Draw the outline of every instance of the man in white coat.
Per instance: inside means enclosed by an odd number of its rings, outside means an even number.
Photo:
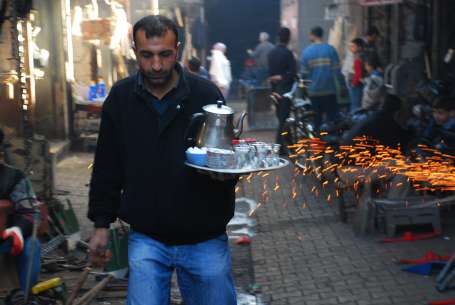
[[[232,81],[230,61],[226,58],[225,54],[226,50],[226,45],[220,42],[218,42],[213,46],[212,51],[212,56],[210,68],[209,72],[211,80],[215,83],[222,93],[225,98],[227,98],[231,81]]]

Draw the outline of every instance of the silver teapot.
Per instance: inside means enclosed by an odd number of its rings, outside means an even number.
[[[232,149],[232,140],[240,137],[243,130],[243,122],[247,113],[243,112],[240,117],[235,128],[233,123],[234,115],[234,110],[230,107],[224,105],[223,101],[217,101],[217,104],[210,104],[203,107],[204,113],[194,113],[186,134],[186,138],[188,146],[192,146],[213,148]]]

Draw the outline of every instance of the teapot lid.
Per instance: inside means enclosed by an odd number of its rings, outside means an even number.
[[[228,114],[233,114],[234,112],[232,108],[225,105],[223,105],[223,101],[217,101],[217,104],[210,104],[203,107],[203,110],[209,113],[219,114],[230,115]]]

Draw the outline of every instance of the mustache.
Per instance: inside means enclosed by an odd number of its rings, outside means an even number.
[[[170,74],[168,73],[146,73],[145,76],[147,78],[153,79],[158,78],[163,78],[168,76]]]

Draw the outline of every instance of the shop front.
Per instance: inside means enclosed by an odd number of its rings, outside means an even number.
[[[360,4],[364,7],[365,14],[364,27],[374,26],[379,29],[380,37],[378,44],[378,50],[386,70],[386,77],[390,92],[402,96],[413,96],[418,82],[425,80],[445,79],[449,77],[450,67],[445,61],[455,44],[453,18],[450,18],[450,12],[454,12],[455,6],[454,1],[440,0],[403,1],[383,0],[360,0]]]

